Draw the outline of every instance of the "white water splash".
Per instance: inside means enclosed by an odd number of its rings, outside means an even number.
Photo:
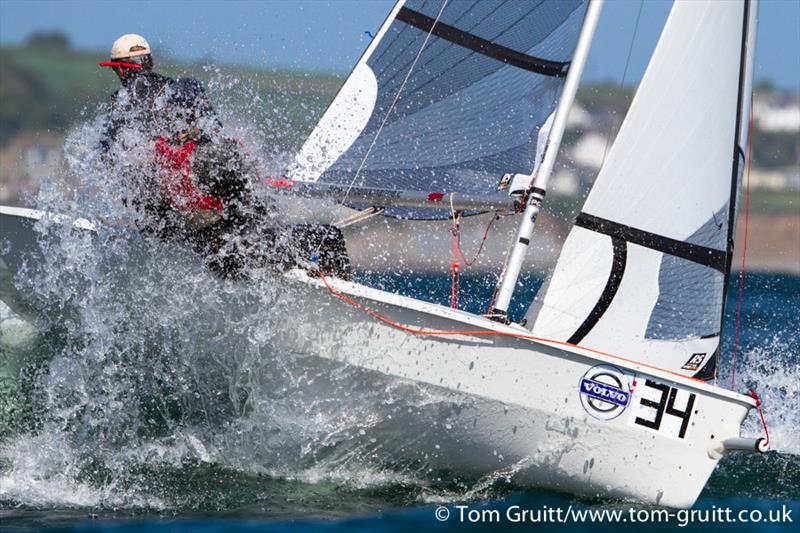
[[[770,449],[787,454],[800,455],[800,353],[792,353],[793,342],[787,342],[785,335],[777,334],[764,344],[753,350],[744,354],[742,363],[737,370],[737,382],[756,390],[762,402],[762,407],[770,438]],[[753,409],[744,424],[742,434],[750,436],[763,436],[764,432],[761,419],[757,411]]]
[[[0,500],[11,504],[162,509],[181,505],[181,496],[156,496],[137,486],[143,471],[179,470],[189,465],[206,464],[249,475],[270,475],[310,482],[326,479],[362,487],[411,479],[382,466],[370,454],[378,441],[370,432],[387,416],[433,400],[412,388],[398,394],[399,401],[386,403],[394,388],[391,381],[372,384],[358,396],[351,393],[361,375],[331,364],[324,367],[310,366],[305,354],[283,354],[272,342],[294,311],[293,296],[270,272],[255,272],[247,283],[218,279],[192,252],[176,242],[165,242],[134,229],[142,215],[127,198],[135,198],[153,156],[152,141],[143,141],[135,130],[121,132],[122,142],[132,148],[116,150],[113,165],[100,150],[103,122],[99,117],[77,127],[64,143],[68,171],[45,182],[36,199],[36,208],[61,217],[44,216],[37,226],[43,250],[38,260],[30,260],[17,280],[17,288],[48,305],[43,309],[36,333],[22,339],[11,317],[3,316],[3,345],[32,360],[37,349],[43,364],[28,364],[30,418],[21,429],[4,434],[0,454]],[[225,125],[223,133],[243,140],[265,177],[281,165],[280,111],[236,78],[225,78],[212,70],[208,88]],[[234,107],[243,101],[254,108],[274,109],[266,124],[253,123],[259,112]],[[97,227],[97,232],[73,230],[69,221],[84,217]],[[21,372],[7,364],[2,367],[13,375]],[[256,188],[257,196],[264,197],[269,192]]]

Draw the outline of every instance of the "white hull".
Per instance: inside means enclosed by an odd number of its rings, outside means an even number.
[[[455,407],[437,419],[425,417],[410,422],[406,419],[382,424],[388,439],[375,450],[433,468],[478,476],[500,471],[511,473],[516,483],[594,496],[625,498],[675,507],[688,507],[694,503],[719,459],[718,447],[722,441],[739,436],[741,423],[754,402],[751,398],[621,358],[555,342],[525,338],[530,333],[521,327],[502,325],[471,314],[339,280],[328,280],[332,288],[392,322],[426,330],[483,332],[492,334],[420,335],[381,321],[329,291],[321,280],[296,269],[285,275],[298,293],[293,300],[297,318],[279,334],[277,342],[289,352],[309,354],[404,380],[453,397]],[[31,312],[36,309],[9,285],[21,253],[37,248],[29,213],[1,210],[3,239],[14,233],[11,247],[3,247],[0,297],[15,309]],[[599,401],[598,394],[622,394],[611,401]],[[621,354],[635,360],[638,354]]]
[[[530,334],[520,327],[505,326],[462,312],[338,280],[328,280],[332,287],[395,323],[444,331],[493,331],[502,335],[421,335],[404,331],[377,319],[332,294],[319,280],[308,277],[303,271],[294,271],[291,276],[310,287],[295,328],[285,334],[284,343],[290,348],[446,390],[468,399],[468,407],[451,416],[448,427],[440,427],[441,444],[412,452],[435,468],[450,468],[480,475],[503,469],[513,469],[515,482],[582,494],[627,498],[675,507],[687,507],[693,505],[720,457],[714,450],[727,438],[738,437],[743,419],[754,404],[751,398],[687,378],[575,347],[510,336]],[[633,389],[627,405],[607,414],[585,407],[580,390],[583,377],[595,368],[617,368]],[[657,430],[635,420],[656,421],[658,409],[647,407],[648,400],[658,404],[664,390],[664,405]],[[682,417],[672,413],[684,411],[693,394],[694,400],[681,438]],[[606,421],[595,416],[614,417]],[[603,409],[608,404],[594,402]]]

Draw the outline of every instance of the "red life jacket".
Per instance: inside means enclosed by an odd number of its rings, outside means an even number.
[[[172,207],[181,212],[189,212],[199,209],[222,211],[224,206],[221,198],[203,194],[198,189],[191,176],[191,155],[196,145],[196,141],[189,141],[181,146],[174,147],[170,145],[164,137],[159,137],[155,144],[156,160],[158,168],[157,173],[163,193]]]

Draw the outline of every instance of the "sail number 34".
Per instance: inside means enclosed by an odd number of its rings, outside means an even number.
[[[682,407],[676,405],[679,392],[677,388],[648,379],[644,384],[653,392],[641,397],[636,415],[634,419],[634,424],[661,432],[665,431],[684,440],[693,411],[696,395],[692,393],[681,392],[688,397]]]

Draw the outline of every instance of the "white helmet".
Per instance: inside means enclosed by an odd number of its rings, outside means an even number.
[[[117,39],[112,46],[110,57],[113,60],[151,54],[150,46],[144,37],[136,34],[126,34]]]

